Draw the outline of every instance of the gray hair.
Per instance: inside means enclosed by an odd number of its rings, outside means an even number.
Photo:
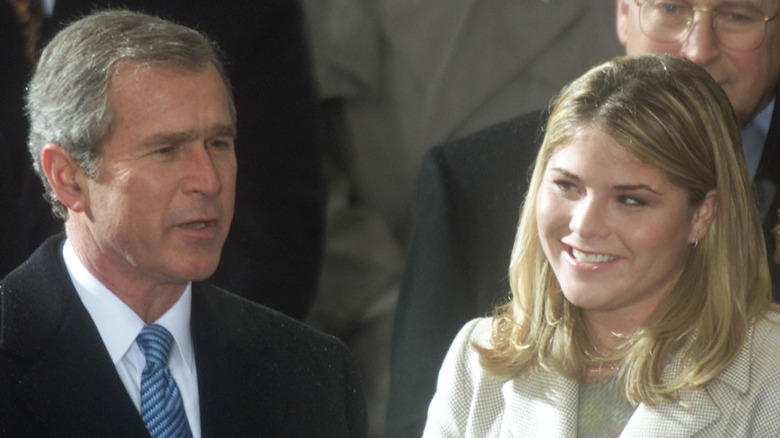
[[[30,123],[28,146],[36,172],[42,180],[46,191],[45,197],[52,206],[53,214],[67,220],[67,211],[51,188],[41,166],[41,152],[46,144],[55,143],[66,149],[90,178],[97,178],[100,145],[113,129],[116,118],[108,94],[110,80],[124,61],[148,65],[158,64],[198,71],[210,64],[218,70],[226,87],[232,121],[236,122],[236,112],[229,80],[225,72],[216,44],[197,31],[154,16],[123,10],[108,10],[92,14],[70,24],[55,36],[43,51],[27,92],[26,108]]]

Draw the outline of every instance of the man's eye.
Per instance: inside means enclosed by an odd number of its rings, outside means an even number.
[[[232,147],[233,142],[231,141],[224,140],[220,139],[214,139],[207,142],[207,145],[210,147],[222,149],[228,149]]]
[[[727,26],[737,26],[741,27],[754,25],[755,23],[763,18],[762,13],[748,9],[743,9],[736,8],[732,9],[726,9],[719,11],[717,17],[718,23]]]
[[[662,5],[662,9],[664,13],[668,15],[672,15],[679,11],[679,7],[674,5]]]
[[[683,5],[679,3],[673,2],[659,2],[654,4],[654,9],[659,13],[665,16],[677,16],[682,14],[686,12],[688,8]]]
[[[155,150],[155,153],[159,155],[168,155],[172,154],[176,151],[177,147],[178,146],[172,145],[171,146],[167,146],[159,148]]]

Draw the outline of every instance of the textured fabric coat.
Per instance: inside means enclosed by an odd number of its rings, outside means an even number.
[[[441,368],[437,390],[430,406],[424,437],[577,437],[578,383],[558,374],[540,371],[501,382],[487,375],[479,364],[477,352],[472,348],[472,342],[488,345],[491,327],[489,317],[469,322],[457,336]],[[683,391],[680,402],[666,402],[652,406],[640,403],[619,436],[648,438],[693,437],[773,437],[780,436],[780,360],[780,315],[771,312],[770,318],[761,320],[753,326],[733,363],[702,389]],[[679,352],[664,370],[664,377],[674,375],[682,359]]]

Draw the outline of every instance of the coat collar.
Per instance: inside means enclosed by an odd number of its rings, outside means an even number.
[[[0,287],[0,351],[13,357],[20,370],[18,384],[12,389],[32,415],[54,436],[92,436],[141,437],[149,435],[124,386],[92,320],[73,286],[61,255],[64,235],[48,239],[27,262],[6,277]],[[275,347],[264,333],[285,322],[268,316],[255,305],[204,282],[195,282],[192,286],[191,328],[195,350],[203,436],[223,436],[227,433],[238,436],[251,436],[257,433],[258,417],[244,414],[249,410],[256,412],[274,412],[279,409],[274,404],[278,383],[264,377],[279,374],[270,369],[279,365],[275,360],[264,360]],[[286,338],[277,335],[276,342],[287,342]],[[248,347],[248,338],[255,342]]]
[[[506,413],[522,413],[522,415],[508,415],[510,436],[576,437],[577,423],[578,386],[576,382],[556,373],[541,371],[526,378],[514,379],[507,382],[502,389],[506,402]]]
[[[750,367],[754,337],[760,336],[765,326],[757,325],[749,330],[745,343],[732,364],[704,388],[680,393],[681,403],[668,402],[652,406],[639,404],[620,436],[667,437],[672,431],[677,436],[694,436],[733,409],[733,402],[739,395],[748,391],[750,383]],[[527,377],[515,378],[505,383],[502,389],[506,403],[505,412],[523,413],[523,415],[509,415],[505,424],[509,429],[508,436],[576,437],[577,428],[578,386],[576,382],[556,373],[539,371]],[[668,378],[678,372],[683,355],[679,352],[665,369],[664,378]]]
[[[145,436],[147,432],[123,385],[92,321],[73,287],[61,256],[61,250],[64,236],[60,235],[49,239],[21,266],[6,277],[1,290],[0,350],[16,358],[21,368],[16,387],[3,389],[15,391],[19,399],[46,429],[63,436]]]

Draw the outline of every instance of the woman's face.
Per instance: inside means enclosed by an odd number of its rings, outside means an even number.
[[[686,191],[671,182],[659,169],[641,162],[596,127],[583,130],[560,148],[551,158],[545,170],[536,203],[538,230],[543,248],[567,299],[591,316],[599,314],[639,325],[652,312],[682,271],[684,259],[696,237],[700,207],[690,207]]]

